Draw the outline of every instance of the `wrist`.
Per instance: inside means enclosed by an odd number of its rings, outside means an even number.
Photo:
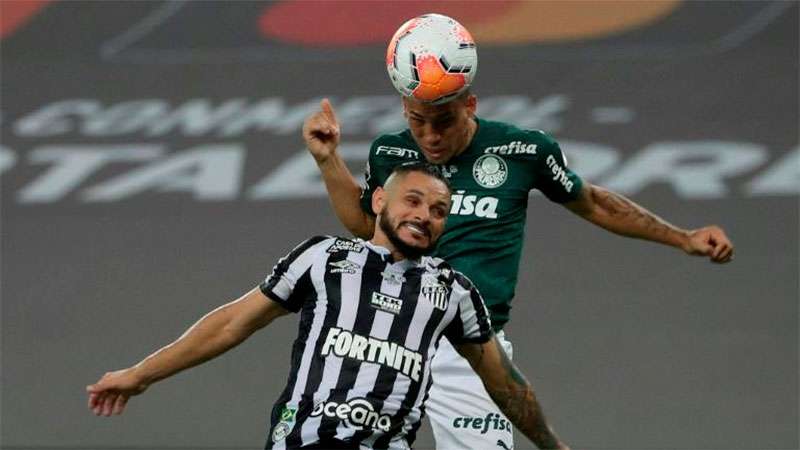
[[[336,146],[328,151],[315,153],[316,152],[310,152],[314,158],[317,165],[321,168],[329,165],[337,159]]]
[[[157,375],[146,367],[146,361],[143,361],[129,369],[129,373],[134,380],[136,384],[141,386],[146,387],[155,382],[158,381]]]
[[[326,154],[327,155],[319,155],[311,153],[317,165],[321,167],[326,164],[331,160],[330,155]]]
[[[691,253],[691,230],[677,229],[676,232],[677,237],[676,239],[677,243],[673,244],[678,248],[687,253]]]

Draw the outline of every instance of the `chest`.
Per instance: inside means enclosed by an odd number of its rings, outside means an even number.
[[[534,184],[534,174],[529,163],[524,159],[491,154],[481,154],[466,158],[461,158],[454,164],[444,164],[442,168],[453,189],[450,221],[457,222],[474,219],[495,219],[507,213],[524,209],[527,205],[528,195]]]

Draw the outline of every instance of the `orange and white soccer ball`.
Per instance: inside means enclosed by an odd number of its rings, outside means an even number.
[[[386,56],[387,69],[394,87],[403,95],[428,103],[439,104],[444,103],[456,97],[470,86],[477,71],[477,55],[475,43],[469,32],[462,25],[452,18],[438,14],[427,14],[410,19],[400,27],[390,41]]]

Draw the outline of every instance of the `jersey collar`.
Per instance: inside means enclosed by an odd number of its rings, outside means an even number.
[[[422,260],[422,257],[416,260],[407,258],[395,263],[390,250],[382,246],[371,243],[373,242],[357,239],[372,251],[381,255],[383,260],[395,265],[404,270],[408,268],[419,266]]]

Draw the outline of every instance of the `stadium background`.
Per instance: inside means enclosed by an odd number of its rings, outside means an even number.
[[[123,417],[97,419],[86,410],[84,386],[108,370],[123,368],[173,339],[205,312],[253,287],[293,245],[311,235],[344,233],[331,211],[300,138],[300,124],[322,96],[330,96],[342,116],[345,154],[359,173],[371,137],[404,123],[382,63],[385,41],[404,19],[429,10],[454,15],[473,31],[479,46],[480,67],[475,86],[481,115],[548,130],[561,141],[573,167],[589,179],[625,193],[675,223],[689,227],[712,223],[723,224],[737,246],[736,261],[718,267],[664,247],[615,237],[588,225],[537,195],[531,198],[521,278],[509,333],[516,345],[515,359],[533,381],[555,427],[575,449],[789,449],[798,447],[798,193],[800,189],[800,149],[798,145],[798,6],[796,2],[410,2],[84,2],[0,1],[2,236],[2,448],[261,448],[269,409],[285,381],[296,319],[282,319],[222,358],[153,386],[145,396],[134,399]],[[431,448],[432,439],[426,430],[416,448]],[[517,448],[531,447],[518,436]]]

